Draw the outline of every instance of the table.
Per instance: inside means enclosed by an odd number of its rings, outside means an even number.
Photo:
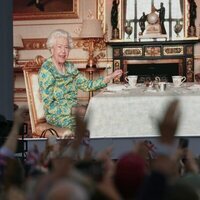
[[[131,137],[151,137],[158,136],[158,132],[156,124],[157,120],[161,118],[164,111],[169,102],[176,98],[180,99],[181,117],[180,124],[176,134],[179,136],[200,136],[200,85],[195,85],[191,83],[187,83],[178,88],[174,88],[172,84],[168,84],[165,92],[160,92],[156,90],[151,90],[140,84],[136,88],[117,91],[116,92],[103,90],[97,95],[91,98],[86,112],[85,119],[87,120],[91,138],[117,138],[124,137],[122,138]]]

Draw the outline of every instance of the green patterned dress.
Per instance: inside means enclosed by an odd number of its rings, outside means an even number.
[[[64,74],[59,73],[55,67],[53,63],[51,58],[48,58],[42,66],[39,72],[39,81],[40,93],[44,104],[44,108],[46,119],[48,123],[60,127],[65,127],[69,128],[73,131],[75,127],[75,122],[74,118],[71,113],[71,108],[77,104],[77,94],[79,89],[86,91],[90,91],[97,90],[106,86],[103,80],[103,77],[101,77],[96,80],[89,80],[84,76],[80,72],[71,62],[66,62],[65,65],[66,69]]]

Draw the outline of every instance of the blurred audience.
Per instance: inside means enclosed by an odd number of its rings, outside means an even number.
[[[19,108],[15,112],[14,122],[9,134],[0,149],[0,199],[38,200],[43,199],[51,200],[55,199],[64,200],[161,200],[196,200],[200,198],[200,181],[199,166],[188,145],[188,141],[182,138],[177,146],[176,131],[180,121],[180,115],[179,100],[174,100],[169,105],[163,114],[163,118],[158,120],[157,124],[160,134],[158,138],[158,148],[152,152],[152,144],[145,140],[136,144],[130,151],[126,152],[116,161],[111,159],[112,147],[108,147],[100,152],[95,153],[89,143],[86,141],[88,134],[86,129],[87,125],[77,114],[75,118],[77,126],[75,131],[76,139],[71,139],[57,140],[54,136],[50,137],[46,140],[46,147],[44,152],[39,152],[36,144],[27,154],[25,162],[22,162],[15,157],[18,136],[20,126],[23,122],[27,109],[23,108]]]
[[[15,111],[14,118],[14,122],[11,128],[10,133],[6,134],[8,136],[3,144],[0,148],[0,199],[17,199],[21,200],[26,199],[25,196],[25,192],[24,192],[23,188],[25,181],[25,172],[21,162],[15,158],[15,153],[17,148],[17,144],[19,133],[20,128],[24,121],[25,117],[27,113],[27,109],[25,108],[20,108]],[[7,129],[7,127],[4,128]]]
[[[117,189],[120,193],[124,200],[125,199],[133,199],[137,196],[143,182],[145,175],[145,162],[143,158],[139,155],[138,154],[133,152],[130,152],[125,154],[120,158],[119,159],[116,164],[116,170],[114,176],[114,181]]]

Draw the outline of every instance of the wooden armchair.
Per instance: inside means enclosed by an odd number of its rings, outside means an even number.
[[[32,137],[37,137],[37,138],[41,136],[42,132],[50,128],[54,129],[58,134],[60,138],[63,138],[70,137],[73,135],[71,131],[69,129],[56,127],[47,123],[45,117],[42,100],[39,91],[38,76],[38,72],[42,63],[36,60],[34,61],[30,61],[26,63],[25,67],[23,67],[23,69],[25,84],[27,96],[28,105],[29,109],[30,121],[31,123]],[[48,137],[51,133],[50,131],[47,131],[45,137]]]

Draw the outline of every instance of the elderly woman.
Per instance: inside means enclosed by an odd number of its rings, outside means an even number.
[[[39,72],[39,83],[40,91],[44,105],[46,119],[48,123],[60,127],[67,127],[73,131],[75,127],[75,123],[73,113],[76,109],[77,103],[77,93],[79,89],[86,91],[92,91],[97,90],[106,86],[113,78],[119,77],[123,74],[121,70],[117,70],[105,77],[101,77],[96,80],[89,80],[80,73],[78,69],[74,67],[73,63],[67,61],[68,55],[69,57],[69,52],[72,46],[72,41],[71,37],[68,32],[59,29],[52,32],[49,36],[47,42],[47,48],[51,51],[51,56],[43,64]]]

